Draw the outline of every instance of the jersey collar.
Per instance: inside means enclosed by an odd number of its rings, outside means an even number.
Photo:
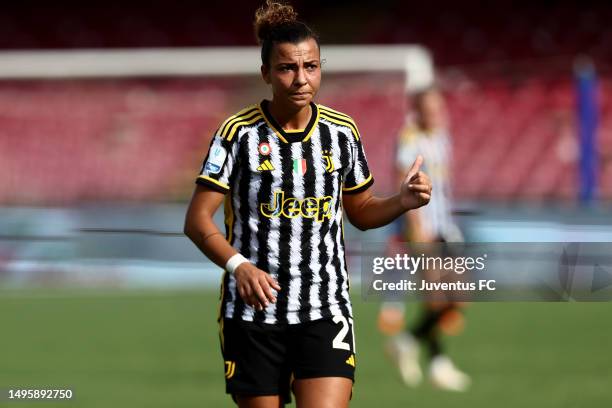
[[[303,131],[299,131],[288,132],[282,129],[282,128],[270,113],[268,108],[269,102],[268,100],[264,100],[259,104],[259,108],[263,115],[265,120],[270,128],[274,131],[281,141],[286,143],[305,142],[309,140],[319,120],[319,111],[317,105],[312,102],[310,104],[312,111],[311,117],[306,127]]]

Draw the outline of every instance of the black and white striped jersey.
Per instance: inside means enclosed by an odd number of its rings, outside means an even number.
[[[300,131],[284,131],[268,112],[268,100],[249,106],[226,120],[217,131],[196,182],[226,194],[225,205],[225,219],[226,237],[234,248],[259,268],[271,274],[278,282],[281,288],[275,304],[270,304],[264,311],[258,312],[243,302],[238,293],[233,275],[225,272],[222,283],[221,317],[276,324],[295,324],[338,315],[351,316],[348,275],[344,249],[342,195],[364,191],[373,183],[357,127],[349,116],[321,105],[311,104],[312,114],[307,127]]]

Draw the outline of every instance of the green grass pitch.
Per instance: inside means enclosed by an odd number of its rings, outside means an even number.
[[[71,388],[76,396],[72,401],[44,403],[44,407],[233,407],[233,402],[224,394],[223,367],[219,352],[216,320],[217,294],[212,291],[137,291],[61,290],[8,291],[0,291],[0,388]],[[357,341],[357,379],[351,407],[539,407],[603,407],[612,404],[612,303],[480,303],[470,305],[467,311],[467,326],[464,334],[448,341],[449,353],[459,365],[472,375],[474,383],[469,393],[459,394],[437,391],[426,384],[416,389],[405,388],[382,352],[382,340],[375,327],[377,304],[354,300]],[[37,403],[10,402],[0,400],[0,406],[43,406]]]

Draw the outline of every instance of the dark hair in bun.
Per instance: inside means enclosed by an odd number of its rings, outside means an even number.
[[[304,23],[296,19],[297,15],[292,6],[280,1],[270,0],[266,0],[265,4],[256,11],[254,24],[255,34],[258,42],[261,46],[261,57],[263,65],[268,65],[272,49],[275,43],[289,42],[294,44],[312,38],[316,41],[318,47],[320,48],[318,35],[309,27]]]

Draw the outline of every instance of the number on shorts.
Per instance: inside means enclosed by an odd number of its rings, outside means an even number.
[[[351,349],[350,345],[345,341],[350,325],[352,337],[352,345],[353,353],[355,353],[355,342],[353,324],[353,319],[348,317],[348,319],[340,315],[338,315],[333,317],[333,322],[337,324],[341,322],[342,326],[341,329],[335,337],[332,342],[332,347],[336,349],[341,349],[350,351]]]

